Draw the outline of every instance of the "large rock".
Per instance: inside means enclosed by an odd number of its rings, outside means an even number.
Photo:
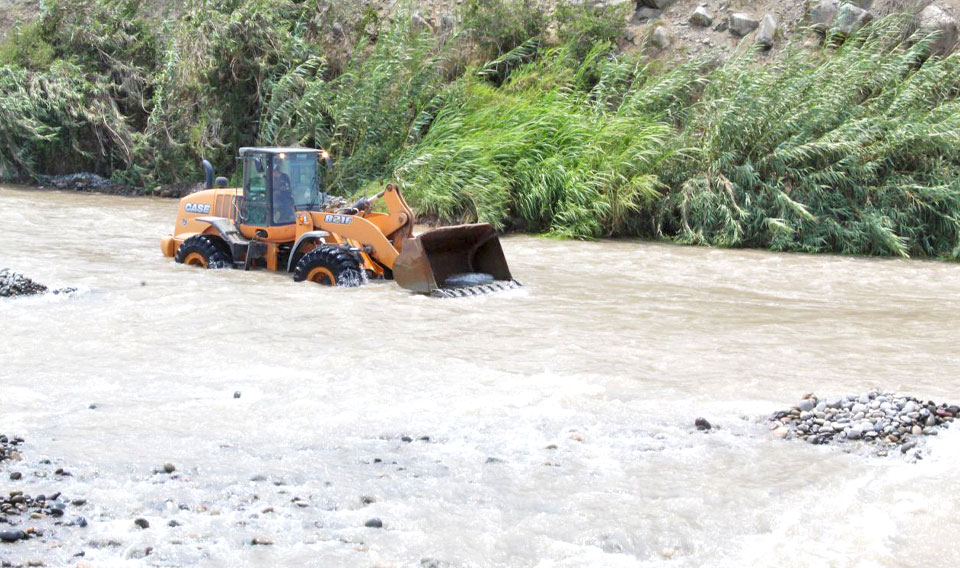
[[[651,41],[652,45],[661,50],[667,49],[672,43],[673,39],[669,29],[665,26],[657,26],[651,37]]]
[[[756,40],[758,45],[759,45],[766,49],[772,48],[774,44],[778,25],[774,17],[770,14],[766,14],[761,22],[759,31]]]
[[[729,19],[729,29],[731,33],[739,37],[744,37],[759,27],[760,21],[750,15],[743,13],[733,13]]]
[[[932,53],[936,55],[947,55],[956,48],[958,40],[958,20],[937,5],[931,4],[922,10],[917,17],[919,28],[918,33],[923,37],[936,33],[936,37],[931,46]]]
[[[642,0],[642,4],[654,9],[663,10],[673,5],[677,0]]]
[[[838,8],[835,19],[834,25],[838,32],[844,35],[848,35],[852,34],[871,21],[873,17],[871,13],[853,4],[843,4]]]
[[[634,15],[634,21],[640,21],[653,20],[658,18],[662,15],[662,11],[654,8],[643,6],[636,11]]]
[[[699,6],[689,18],[690,24],[701,27],[709,27],[713,22],[713,15],[703,6]]]
[[[809,15],[809,19],[812,26],[819,31],[824,32],[830,27],[837,13],[839,6],[839,0],[821,0],[810,9]]]

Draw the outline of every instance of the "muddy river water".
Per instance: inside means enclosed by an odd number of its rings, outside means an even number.
[[[0,187],[0,263],[52,287],[76,286],[77,296],[0,300],[0,433],[22,435],[25,455],[48,458],[75,474],[56,484],[72,497],[86,498],[87,528],[61,527],[43,538],[0,547],[0,560],[72,566],[80,549],[94,566],[428,566],[562,566],[937,566],[956,563],[960,550],[960,427],[930,438],[918,463],[773,438],[759,417],[794,404],[805,392],[842,396],[875,387],[953,403],[960,401],[960,264],[781,254],[636,242],[576,242],[521,236],[503,238],[505,253],[523,289],[484,297],[444,301],[410,294],[389,282],[352,289],[323,288],[271,273],[190,269],[161,256],[157,239],[171,230],[177,202],[16,189]],[[9,464],[0,467],[0,489],[42,493],[50,478],[8,481]],[[702,434],[692,424],[700,415],[719,428]],[[152,473],[166,462],[177,465],[177,477]],[[141,516],[152,525],[143,531],[131,522]],[[383,529],[364,527],[370,518],[382,519]],[[270,540],[273,546],[251,546],[253,538]]]

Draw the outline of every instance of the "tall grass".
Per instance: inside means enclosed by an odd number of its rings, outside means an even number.
[[[395,173],[422,213],[450,222],[473,220],[487,221],[500,228],[510,225],[538,232],[547,231],[567,236],[592,237],[627,234],[631,217],[659,198],[661,185],[656,174],[659,162],[669,154],[665,149],[670,129],[665,123],[644,115],[618,116],[598,97],[597,89],[584,90],[582,80],[604,49],[598,50],[580,65],[565,48],[550,50],[537,62],[513,74],[509,83],[498,89],[481,77],[472,77],[460,83],[422,141],[403,158]]]
[[[658,206],[658,231],[684,242],[810,252],[834,252],[879,255],[937,255],[951,252],[957,247],[960,218],[960,52],[943,59],[928,58],[928,41],[912,43],[906,34],[909,22],[894,16],[865,29],[834,52],[829,47],[814,55],[797,49],[774,67],[757,66],[748,55],[734,59],[709,75],[707,87],[686,112],[680,124],[679,145],[684,148],[660,175],[670,189]]]

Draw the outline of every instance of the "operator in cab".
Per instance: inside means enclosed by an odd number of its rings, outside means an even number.
[[[286,168],[286,160],[278,157],[274,160],[272,177],[273,199],[273,216],[274,225],[285,225],[294,223],[296,206],[291,183],[289,175],[284,171]]]

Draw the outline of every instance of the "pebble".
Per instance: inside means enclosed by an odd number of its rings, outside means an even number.
[[[171,463],[165,463],[163,466],[163,471],[168,474],[172,473],[177,470],[176,469],[175,465]]]
[[[698,430],[702,431],[706,431],[711,429],[712,427],[711,423],[702,417],[695,420],[695,426]]]
[[[235,391],[233,394],[233,398],[236,399],[242,398],[241,397],[241,391]]]
[[[134,522],[134,524],[142,529],[146,529],[149,528],[150,524],[149,523],[146,519],[142,518],[137,518]]]
[[[371,518],[365,522],[365,527],[372,528],[383,528],[383,522],[378,518]]]
[[[14,481],[19,480],[22,478],[22,473],[20,472],[15,471],[10,473],[10,479]]]
[[[960,414],[960,406],[940,404],[894,393],[872,390],[858,395],[820,399],[811,394],[803,397],[795,407],[773,413],[768,418],[773,437],[784,439],[798,438],[812,444],[844,444],[855,443],[868,448],[872,447],[877,455],[887,455],[889,446],[916,447],[918,437],[936,435]]]
[[[26,534],[21,530],[7,530],[5,531],[0,531],[0,541],[7,542],[13,542],[24,539],[26,538]]]

